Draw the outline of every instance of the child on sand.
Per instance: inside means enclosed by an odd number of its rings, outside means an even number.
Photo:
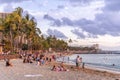
[[[12,66],[12,64],[11,64],[9,59],[4,60],[6,61],[6,66],[9,67],[7,66]]]

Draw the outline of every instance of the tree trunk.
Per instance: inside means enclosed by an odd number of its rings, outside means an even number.
[[[11,52],[15,51],[12,49],[14,49],[13,44],[13,37],[11,27],[10,30],[10,36],[11,48]]]

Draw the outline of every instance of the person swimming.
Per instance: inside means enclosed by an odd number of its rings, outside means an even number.
[[[112,64],[112,66],[115,66],[115,64]]]

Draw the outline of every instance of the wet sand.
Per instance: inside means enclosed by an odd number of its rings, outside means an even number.
[[[66,65],[66,67],[70,70],[68,71],[51,71],[52,65],[57,63],[55,63],[41,66],[36,65],[36,63],[35,62],[31,64],[29,63],[23,63],[21,59],[12,59],[11,62],[13,65],[12,67],[7,67],[6,68],[5,63],[2,59],[0,62],[0,80],[120,80],[120,75],[118,74],[114,74],[106,72],[99,71],[95,70],[87,69],[82,69],[78,70],[73,67],[75,66]],[[72,67],[74,68],[71,68]]]

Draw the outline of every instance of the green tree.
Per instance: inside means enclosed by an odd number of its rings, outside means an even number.
[[[41,50],[39,49],[48,50],[49,48],[53,48],[55,50],[62,49],[60,50],[65,50],[67,46],[67,43],[62,40],[57,39],[55,36],[51,35],[46,38],[45,39],[43,35],[41,35],[41,30],[37,27],[37,23],[34,18],[33,16],[31,19],[29,14],[23,15],[22,15],[24,11],[23,10],[23,9],[19,7],[17,8],[4,19],[0,19],[0,30],[2,33],[4,37],[3,36],[3,41],[4,41],[6,45],[5,45],[7,50],[11,50],[12,53],[15,50],[22,50],[23,48],[26,49],[26,45],[28,50]]]

